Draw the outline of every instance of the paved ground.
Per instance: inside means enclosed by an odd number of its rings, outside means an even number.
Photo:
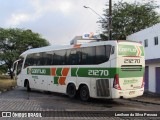
[[[149,92],[145,92],[144,95],[136,98],[130,99],[134,101],[139,101],[145,103],[155,104],[160,105],[160,94],[157,94]]]
[[[32,92],[28,93],[25,89],[25,88],[18,87],[13,90],[8,91],[0,94],[0,112],[5,111],[20,112],[24,114],[23,118],[26,114],[28,115],[27,111],[28,112],[43,112],[42,117],[44,114],[49,117],[44,118],[46,119],[54,119],[58,120],[65,119],[71,120],[69,119],[76,119],[80,120],[85,119],[99,120],[104,119],[110,119],[115,120],[124,119],[128,119],[128,117],[121,116],[122,114],[120,113],[131,114],[134,110],[134,115],[136,111],[137,114],[135,115],[140,116],[146,112],[147,111],[152,111],[153,115],[154,114],[158,112],[155,112],[160,110],[160,96],[153,94],[149,93],[145,93],[144,96],[136,98],[130,100],[118,99],[112,101],[104,100],[99,100],[93,99],[89,102],[83,102],[77,99],[69,99],[66,95],[54,93],[45,93],[40,91],[34,90]],[[143,120],[147,119],[143,117],[138,117],[138,119],[145,119]],[[151,119],[159,119],[156,117],[151,117]],[[13,116],[17,115],[19,114],[13,114],[15,115]],[[7,119],[11,119],[9,118],[4,118]],[[114,114],[118,114],[117,116]],[[50,117],[48,116],[52,116],[52,118]],[[26,118],[24,119],[28,119],[30,118]],[[48,111],[50,112],[45,112]]]

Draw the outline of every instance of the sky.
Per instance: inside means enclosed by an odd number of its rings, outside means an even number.
[[[69,44],[72,39],[76,36],[80,36],[87,33],[94,32],[94,34],[98,34],[102,32],[101,31],[100,23],[96,23],[100,18],[99,16],[95,14],[92,10],[84,8],[83,6],[87,6],[91,8],[103,17],[103,10],[106,9],[105,3],[106,4],[107,4],[109,0],[0,0],[0,27],[5,28],[20,28],[25,30],[29,29],[33,31],[34,32],[38,33],[44,38],[49,41],[51,45],[65,44]],[[126,1],[130,2],[135,0],[124,0],[122,1]],[[117,0],[111,0],[114,2],[113,3],[119,1]]]

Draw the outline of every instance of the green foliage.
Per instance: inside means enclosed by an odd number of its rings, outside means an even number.
[[[4,63],[3,65],[0,65],[0,75],[7,72],[7,67]]]
[[[108,36],[104,35],[105,34],[100,34],[100,37],[103,41],[108,40]]]
[[[41,37],[38,33],[34,33],[30,30],[16,29],[11,29],[13,28],[6,29],[0,28],[0,62],[3,62],[7,67],[10,72],[11,70],[11,68],[14,61],[18,59],[20,54],[30,48],[35,48],[49,45],[49,44],[45,39],[41,38]]]
[[[119,3],[114,4],[112,12],[112,39],[126,39],[126,36],[132,34],[141,30],[149,27],[155,24],[160,22],[160,17],[156,11],[154,10],[159,7],[152,1],[153,2],[144,3],[140,3],[136,2],[132,3],[122,2],[117,2]],[[106,32],[108,28],[106,26],[103,22],[102,25],[102,27],[105,31]],[[108,10],[106,10],[105,16],[109,15],[108,14]]]

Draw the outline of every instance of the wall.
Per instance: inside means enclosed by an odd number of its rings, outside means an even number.
[[[160,23],[157,24],[151,27],[135,33],[128,36],[127,35],[127,40],[131,40],[139,42],[142,42],[143,46],[144,44],[144,40],[147,39],[148,39],[148,47],[145,47],[145,59],[151,59],[160,58],[160,54],[156,51],[160,51]],[[154,37],[155,37],[158,36],[159,41],[158,45],[154,45]]]

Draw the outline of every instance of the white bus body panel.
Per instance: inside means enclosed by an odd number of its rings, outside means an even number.
[[[24,68],[24,64],[20,75],[18,75],[18,79],[17,82],[18,86],[20,86],[24,87],[24,83],[26,79],[29,80],[30,86],[30,88],[33,88],[41,90],[51,91],[55,92],[64,93],[66,94],[67,85],[70,83],[74,83],[76,87],[77,91],[78,90],[80,85],[83,84],[87,85],[89,90],[90,96],[90,97],[95,98],[118,98],[122,97],[126,98],[130,98],[142,95],[144,91],[144,87],[140,88],[142,83],[143,77],[144,76],[139,77],[125,78],[119,78],[119,83],[121,87],[121,90],[118,90],[113,87],[114,81],[114,75],[112,78],[90,77],[85,77],[71,76],[71,69],[74,68],[110,68],[117,69],[115,68],[121,69],[122,65],[131,65],[130,63],[128,64],[124,64],[124,59],[132,59],[133,57],[132,58],[128,57],[124,57],[118,56],[118,44],[132,45],[129,43],[131,42],[125,42],[119,43],[116,41],[108,41],[106,42],[97,42],[86,44],[81,45],[81,47],[97,46],[102,45],[111,45],[115,47],[114,54],[110,54],[110,59],[106,62],[101,64],[93,65],[68,65],[58,66],[60,65],[52,66],[31,66]],[[56,68],[69,68],[68,75],[66,76],[65,85],[55,84],[54,83],[54,76],[50,75],[37,75],[27,74],[27,69],[31,69],[33,68],[51,68],[49,69]],[[21,54],[23,55],[20,56],[24,57],[25,62],[25,58],[28,54],[40,52],[53,51],[65,49],[70,49],[76,47],[74,46],[68,45],[70,46],[62,46],[64,47],[58,46],[52,47],[52,46],[30,50],[27,51]],[[100,94],[98,96],[98,88],[97,84],[100,84],[96,81],[101,80],[102,80],[102,83],[106,81],[107,85],[108,83],[108,88],[104,88],[104,90],[107,90],[106,96],[104,96]],[[137,80],[136,84],[124,85],[124,81],[127,79],[129,81],[134,79],[138,79]],[[140,58],[138,58],[141,62],[137,65],[142,65],[143,68],[144,66],[144,56]],[[132,43],[133,47],[135,45],[140,46],[140,44],[136,43]],[[103,89],[100,90],[103,91]],[[118,71],[117,74],[119,73]]]

